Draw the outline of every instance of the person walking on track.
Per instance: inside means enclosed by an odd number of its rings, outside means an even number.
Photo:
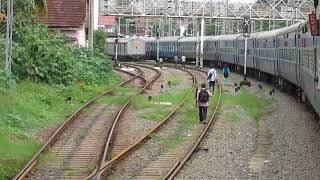
[[[228,64],[224,64],[224,66],[222,70],[224,78],[224,85],[227,86],[228,84],[228,78],[230,71],[227,65]]]
[[[196,104],[198,105],[199,109],[199,119],[201,124],[204,124],[206,119],[207,113],[207,109],[209,105],[209,97],[213,95],[212,94],[209,90],[206,89],[206,84],[204,83],[202,84],[201,85],[201,89],[197,90],[196,99]]]
[[[210,89],[212,89],[212,93],[214,93],[215,82],[217,77],[217,75],[216,70],[215,70],[213,65],[211,65],[209,70],[208,73],[208,80]]]
[[[185,67],[186,57],[184,56],[181,57],[182,65],[183,70]]]

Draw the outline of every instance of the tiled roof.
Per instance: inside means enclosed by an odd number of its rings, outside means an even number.
[[[50,27],[80,27],[84,25],[86,17],[86,0],[47,0],[48,8],[48,16],[46,17],[39,17],[39,20],[44,23],[45,23]]]
[[[114,16],[99,16],[99,25],[111,25],[116,21],[116,17]]]

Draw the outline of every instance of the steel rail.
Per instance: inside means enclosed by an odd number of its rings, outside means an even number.
[[[105,143],[104,148],[104,150],[102,156],[101,161],[98,165],[98,166],[94,171],[94,172],[89,175],[86,179],[92,178],[96,179],[100,179],[100,177],[102,173],[100,173],[100,167],[103,166],[103,162],[104,163],[107,156],[108,151],[112,136],[114,132],[114,130],[122,114],[128,106],[130,103],[132,98],[133,97],[129,98],[118,113],[112,124],[111,128],[108,133],[107,140]],[[147,80],[145,86],[138,91],[135,95],[137,95],[141,93],[153,83],[160,77],[161,73],[160,71],[149,67],[144,67],[153,70],[157,73],[148,83]],[[130,67],[132,65],[126,65]],[[142,77],[141,74],[140,76]]]
[[[134,144],[130,146],[126,149],[120,153],[112,159],[110,161],[106,162],[103,163],[98,172],[99,173],[101,174],[105,172],[107,169],[109,167],[116,161],[120,159],[130,152],[131,151],[148,138],[149,138],[151,134],[155,132],[166,123],[168,122],[168,121],[172,116],[187,100],[188,99],[195,88],[196,84],[196,80],[192,73],[186,70],[183,71],[185,71],[189,74],[191,75],[193,84],[192,85],[191,89],[181,102],[177,105],[175,107],[162,121],[146,134],[141,138]],[[150,68],[149,66],[134,64],[135,65],[133,66],[138,66],[143,67]],[[90,176],[92,177],[87,177],[86,180],[90,179],[94,179],[94,177]],[[132,65],[133,65],[133,64],[129,64]]]
[[[107,91],[95,97],[76,110],[69,118],[65,120],[63,124],[59,126],[59,127],[53,134],[49,139],[40,149],[33,157],[23,168],[13,179],[17,180],[21,180],[22,179],[27,175],[37,162],[40,155],[51,145],[52,145],[59,136],[65,129],[80,113],[83,109],[89,106],[95,102],[96,100],[105,95],[113,91],[119,87],[127,83],[128,83],[137,78],[140,77],[142,72],[139,69],[139,73],[131,78],[125,81],[122,78],[121,83],[120,83]],[[125,72],[127,71],[122,71]]]
[[[212,124],[213,124],[216,122],[216,118],[215,118],[221,103],[220,103],[221,101],[222,87],[219,81],[216,82],[218,82],[219,90],[219,95],[218,100],[215,107],[214,111],[210,119],[210,120],[203,131],[202,132],[198,139],[185,157],[182,161],[177,161],[178,166],[174,166],[166,175],[164,179],[169,180],[171,180],[175,178],[175,177],[183,167],[192,155],[196,150],[200,144],[210,128]],[[187,67],[187,68],[195,70],[206,73],[206,71],[194,68]]]

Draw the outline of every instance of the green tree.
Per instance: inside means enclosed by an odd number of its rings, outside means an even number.
[[[106,32],[102,29],[99,29],[94,32],[94,50],[95,50],[101,53],[105,54],[106,52],[106,40],[107,36]]]
[[[215,34],[215,25],[213,24],[209,25],[211,24],[207,25],[206,24],[205,30],[206,32],[204,33],[208,36],[216,35]]]

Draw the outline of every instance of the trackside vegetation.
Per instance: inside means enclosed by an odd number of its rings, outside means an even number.
[[[65,120],[68,116],[83,104],[97,95],[105,91],[121,81],[113,72],[111,62],[104,51],[106,33],[101,30],[95,32],[95,47],[92,51],[82,47],[72,44],[69,39],[61,34],[50,30],[46,25],[38,23],[34,15],[36,11],[35,1],[27,0],[15,0],[15,22],[13,32],[12,77],[11,75],[10,83],[4,72],[4,57],[1,55],[0,83],[0,179],[11,179],[34,154],[59,124]],[[0,47],[3,52],[5,38],[0,35]]]
[[[246,111],[253,121],[254,125],[258,126],[259,122],[264,114],[265,112],[266,107],[270,107],[273,103],[273,99],[272,98],[258,97],[256,94],[249,92],[246,88],[242,88],[239,95],[235,96],[234,96],[229,93],[223,93],[223,103],[227,105],[239,105]],[[237,121],[236,114],[232,113],[228,115],[228,119],[232,122]]]

